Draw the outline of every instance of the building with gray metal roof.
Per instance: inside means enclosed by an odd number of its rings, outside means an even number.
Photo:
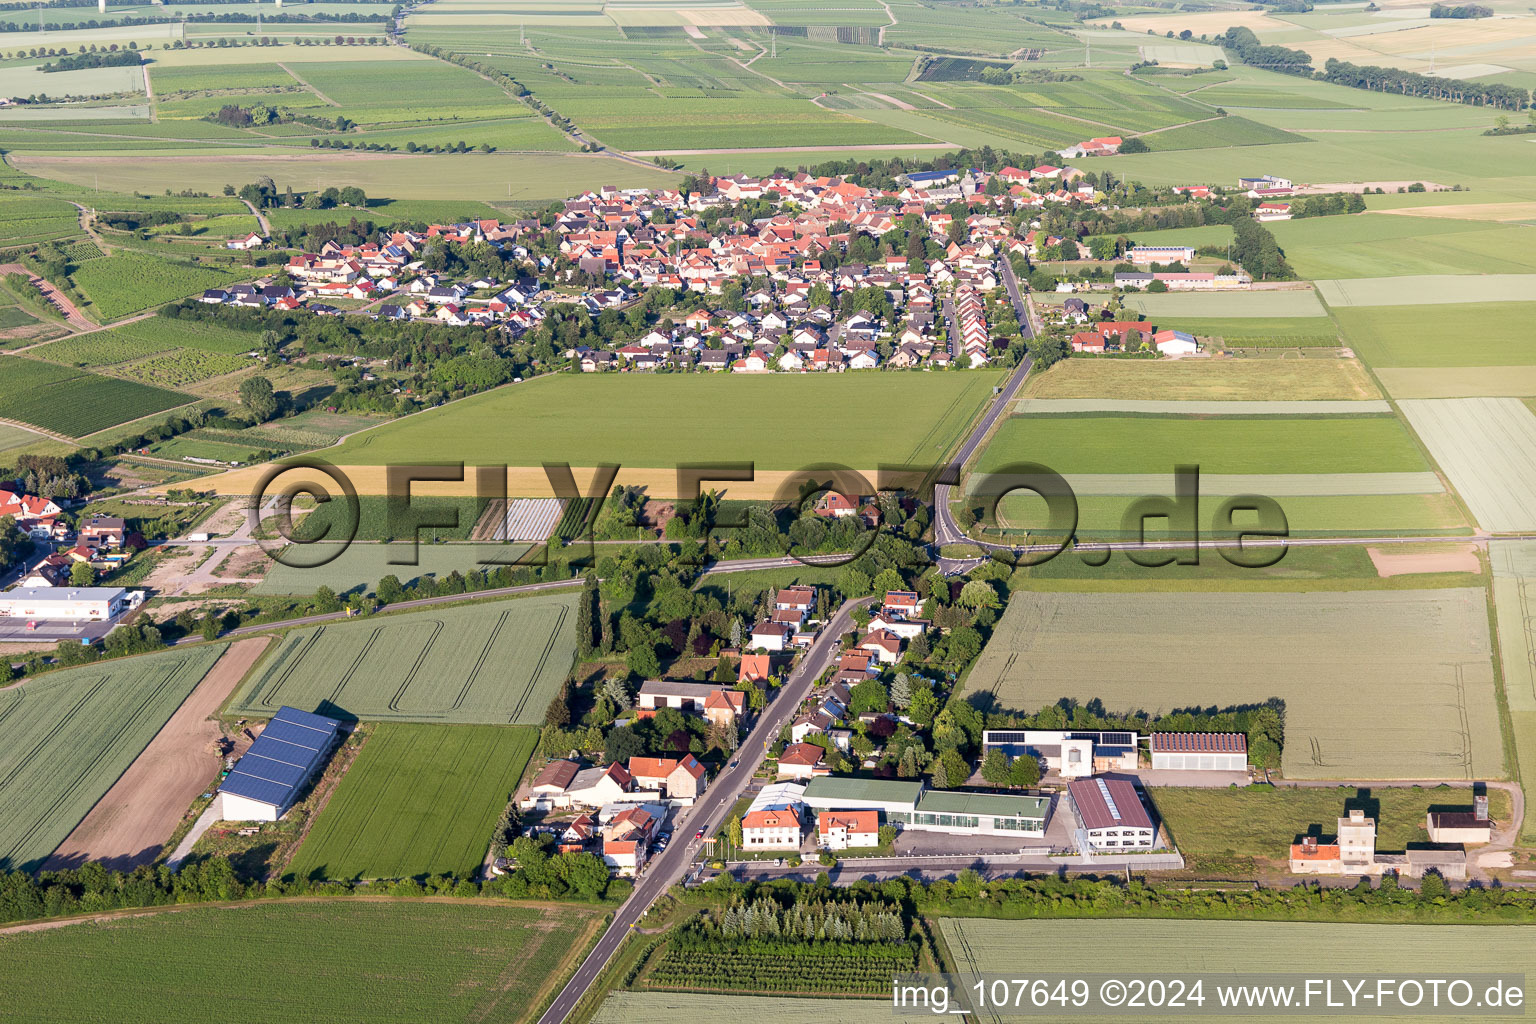
[[[343,727],[340,721],[284,706],[272,718],[262,733],[236,764],[220,787],[224,820],[276,821],[293,805],[302,789],[325,762]]]

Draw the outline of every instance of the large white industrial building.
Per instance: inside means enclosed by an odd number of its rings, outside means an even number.
[[[1150,745],[1153,770],[1184,770],[1246,772],[1248,764],[1247,739],[1242,733],[1158,732],[1151,735]]]
[[[26,587],[0,593],[0,617],[73,622],[110,621],[139,604],[144,596],[140,590],[131,592],[119,587],[92,587],[78,588]]]

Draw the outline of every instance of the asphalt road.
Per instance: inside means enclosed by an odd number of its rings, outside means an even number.
[[[647,864],[630,898],[619,908],[608,928],[537,1024],[560,1024],[595,981],[633,927],[660,896],[684,877],[704,843],[692,837],[700,829],[707,838],[714,834],[763,761],[768,748],[795,713],[815,682],[837,657],[839,637],[852,627],[851,610],[859,602],[851,601],[841,606],[799,663],[739,748],[737,757],[720,774],[677,825],[674,843]]]

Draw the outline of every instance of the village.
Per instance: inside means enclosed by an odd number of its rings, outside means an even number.
[[[1051,259],[1103,260],[1098,283],[1056,282],[1054,291],[1232,291],[1252,288],[1252,276],[1218,259],[1196,269],[1195,246],[1133,245],[1119,253],[1043,231],[1041,211],[1099,208],[1106,195],[1081,168],[1045,164],[1026,170],[912,172],[901,176],[902,188],[884,191],[807,173],[703,178],[692,191],[604,188],[567,199],[551,222],[484,220],[382,232],[363,246],[328,241],[318,252],[292,255],[275,278],[204,291],[203,304],[499,329],[516,340],[559,307],[575,307],[591,318],[621,317],[608,345],[586,340],[559,353],[579,370],[794,372],[986,366],[1007,358],[1009,347],[1032,333],[996,298],[1008,287],[1023,293],[1031,267]],[[1203,347],[1188,333],[1138,323],[1102,325],[1098,341],[1074,337],[1070,348],[1079,353],[1151,352],[1177,357],[1198,354]],[[441,243],[491,247],[523,272],[510,281],[433,271],[426,250]],[[1286,212],[1272,197],[1292,192],[1289,180],[1267,177],[1241,180],[1231,194],[1261,201],[1254,216],[1262,221]],[[1107,300],[1097,309],[1076,297],[1050,323],[1078,324],[1117,317]],[[1171,190],[1194,201],[1226,194],[1205,185]],[[268,242],[254,233],[228,244],[246,250]],[[659,291],[672,301],[660,310],[646,300]],[[1117,138],[1090,140],[1111,153]]]

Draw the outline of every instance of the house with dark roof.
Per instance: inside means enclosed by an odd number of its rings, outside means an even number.
[[[1104,775],[1068,782],[1068,795],[1079,822],[1083,840],[1092,851],[1102,853],[1122,852],[1128,849],[1151,849],[1155,846],[1157,830],[1135,784],[1129,777]]]
[[[325,762],[343,729],[340,721],[283,705],[220,785],[221,818],[233,821],[276,821],[292,807],[301,792]]]

